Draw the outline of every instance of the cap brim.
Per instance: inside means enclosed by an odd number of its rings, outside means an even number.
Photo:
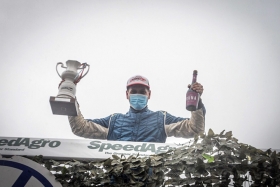
[[[132,83],[127,85],[127,87],[134,85],[142,85],[147,87],[150,88],[150,86],[141,82],[134,82]]]

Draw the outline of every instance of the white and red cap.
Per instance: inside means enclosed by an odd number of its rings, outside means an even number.
[[[127,83],[127,87],[134,85],[140,84],[141,85],[148,86],[146,87],[150,88],[149,82],[147,78],[143,76],[139,75],[136,75],[128,79]]]

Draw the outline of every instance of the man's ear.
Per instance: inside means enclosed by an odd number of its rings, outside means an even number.
[[[149,94],[148,99],[150,99],[151,95],[151,90],[149,90]]]
[[[126,98],[129,99],[128,92],[128,90],[126,90]]]

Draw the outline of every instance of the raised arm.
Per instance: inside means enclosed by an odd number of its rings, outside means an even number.
[[[170,116],[170,120],[167,120],[167,122],[165,126],[166,135],[169,136],[181,137],[186,138],[190,138],[194,137],[194,135],[202,133],[204,133],[205,129],[205,118],[206,110],[203,103],[202,104],[202,100],[200,97],[198,104],[198,109],[195,111],[191,112],[191,118],[189,119],[182,119]],[[196,82],[191,85],[187,86],[190,88],[194,91],[198,92],[201,96],[203,92],[203,86],[199,83]]]
[[[108,129],[106,125],[107,121],[107,118],[105,118],[98,120],[99,122],[103,124],[101,125],[97,123],[92,120],[88,120],[84,119],[83,115],[82,115],[80,110],[78,110],[78,115],[76,116],[68,116],[69,121],[72,131],[75,135],[87,138],[96,139],[107,139]]]
[[[195,134],[203,133],[205,129],[205,120],[203,108],[199,109],[199,110],[191,112],[191,118],[189,119],[185,119],[181,121],[175,122],[177,123],[172,123],[168,125],[165,125],[165,129],[167,136],[171,136],[183,138],[190,138],[194,137]]]

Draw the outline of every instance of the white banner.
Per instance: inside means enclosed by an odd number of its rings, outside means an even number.
[[[71,139],[35,138],[13,137],[0,137],[0,155],[13,155],[30,156],[43,155],[44,158],[61,160],[66,159],[98,160],[107,159],[113,155],[117,155],[119,156],[123,155],[127,158],[128,156],[133,155],[146,156],[165,152],[172,147],[176,147],[176,144],[155,143],[143,142],[135,142],[115,141],[111,141],[91,139]]]

